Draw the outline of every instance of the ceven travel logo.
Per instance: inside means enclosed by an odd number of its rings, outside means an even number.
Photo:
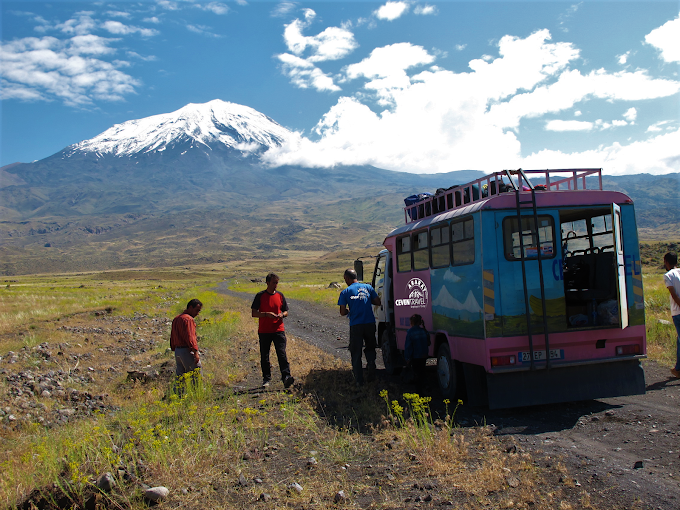
[[[429,293],[425,284],[420,278],[412,278],[408,283],[406,287],[406,292],[408,295],[408,299],[399,299],[395,300],[395,306],[408,306],[412,308],[424,308],[427,306]]]

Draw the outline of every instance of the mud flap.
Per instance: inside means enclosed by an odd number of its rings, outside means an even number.
[[[512,372],[497,374],[486,374],[489,409],[497,409],[614,397],[645,394],[645,377],[640,361],[636,359],[616,362],[563,367],[555,366],[549,370],[540,369],[533,371]]]

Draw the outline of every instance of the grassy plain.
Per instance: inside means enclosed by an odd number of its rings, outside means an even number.
[[[141,484],[164,485],[171,490],[169,501],[161,506],[244,508],[259,504],[266,508],[325,508],[334,507],[397,508],[430,494],[436,504],[451,502],[462,508],[614,508],[616,504],[574,485],[560,459],[545,465],[482,425],[465,429],[455,427],[454,403],[447,404],[448,416],[432,416],[427,398],[401,393],[398,387],[370,385],[360,392],[352,387],[350,367],[291,337],[288,355],[296,360],[299,385],[289,392],[279,388],[266,392],[254,389],[259,378],[255,328],[247,303],[210,291],[216,281],[230,280],[235,290],[253,292],[263,285],[254,281],[273,269],[282,275],[280,289],[292,298],[335,305],[337,290],[328,288],[359,253],[346,252],[329,256],[301,255],[281,260],[259,260],[188,267],[5,278],[0,293],[0,368],[4,375],[0,385],[3,413],[0,429],[0,505],[14,507],[32,493],[35,502],[44,497],[56,508],[83,508],[87,500],[104,508],[145,508]],[[76,416],[47,426],[36,422],[36,409],[23,409],[6,376],[29,371],[35,376],[58,370],[64,374],[63,387],[101,396],[118,410]],[[194,296],[206,304],[197,322],[204,362],[203,382],[180,398],[170,390],[175,359],[166,351],[169,321]],[[656,270],[644,274],[649,356],[669,364],[673,347],[671,329],[657,320],[667,318],[668,297]],[[73,405],[66,400],[35,393],[35,400],[44,406],[42,414],[48,418]],[[161,376],[147,382],[127,380],[127,367],[157,369]],[[103,472],[112,472],[118,486],[108,494],[95,490],[95,479]],[[55,355],[44,360],[35,349],[46,342]],[[151,339],[150,350],[134,350],[140,337]],[[81,375],[92,368],[95,381],[83,384]],[[9,350],[19,354],[16,363],[9,363]]]

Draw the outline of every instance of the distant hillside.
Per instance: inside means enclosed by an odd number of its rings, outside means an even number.
[[[0,274],[85,270],[226,261],[244,257],[287,256],[296,251],[332,251],[362,248],[373,254],[389,231],[404,221],[403,198],[411,194],[468,182],[484,174],[475,170],[426,175],[390,171],[369,166],[314,168],[287,166],[272,168],[262,164],[259,156],[290,141],[293,134],[268,117],[248,107],[218,100],[203,104],[186,106],[174,112],[125,122],[38,162],[10,164],[0,169]],[[641,175],[603,178],[605,188],[626,192],[635,202],[641,238],[660,241],[680,238],[680,174],[662,176]]]

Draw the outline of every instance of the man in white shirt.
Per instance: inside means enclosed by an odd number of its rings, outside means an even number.
[[[664,276],[664,283],[670,294],[670,303],[672,319],[675,326],[678,337],[676,340],[676,362],[675,367],[671,370],[671,374],[676,378],[680,378],[680,269],[677,268],[677,255],[670,252],[664,256],[664,266],[667,272]]]

